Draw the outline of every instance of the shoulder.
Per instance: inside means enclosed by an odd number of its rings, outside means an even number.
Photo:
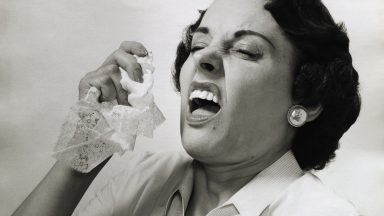
[[[358,216],[359,214],[352,203],[340,197],[328,187],[324,185],[318,177],[308,171],[301,177],[289,186],[285,192],[273,203],[270,205],[271,215],[290,215],[294,216],[298,215],[327,216]]]
[[[141,153],[130,153],[126,168],[108,182],[109,183],[96,193],[96,195],[80,213],[80,215],[149,215],[147,214],[136,214],[137,212],[150,210],[149,206],[155,206],[159,198],[158,194],[168,194],[177,182],[189,169],[192,159],[182,152],[150,153],[149,152]]]

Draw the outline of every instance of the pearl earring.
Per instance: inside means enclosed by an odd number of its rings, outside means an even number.
[[[293,105],[288,111],[287,115],[287,119],[290,125],[291,125],[294,127],[299,127],[303,126],[306,122],[308,115],[306,108],[300,105]]]

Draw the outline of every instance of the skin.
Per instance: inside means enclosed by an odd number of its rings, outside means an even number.
[[[71,215],[74,210],[89,186],[97,175],[107,162],[109,158],[89,173],[84,174],[76,172],[70,167],[58,160],[39,184],[15,211],[12,215],[23,215],[58,216],[62,215],[64,216]],[[123,91],[119,82],[121,78],[119,67],[124,68],[131,79],[138,82],[142,82],[142,73],[139,65],[133,55],[144,56],[148,53],[143,45],[137,42],[127,41],[121,43],[120,47],[109,56],[97,70],[87,73],[81,80],[79,84],[79,99],[84,98],[90,87],[97,87],[102,93],[99,99],[101,101],[110,101],[117,99],[119,104],[129,105],[127,99],[129,92]]]
[[[291,100],[292,73],[296,63],[296,53],[294,48],[270,14],[263,8],[264,0],[216,0],[209,8],[200,26],[207,29],[194,34],[192,45],[193,52],[182,67],[180,79],[181,89],[181,116],[180,129],[184,148],[198,162],[194,168],[194,187],[187,210],[187,215],[205,215],[214,208],[223,203],[261,171],[267,167],[289,150],[291,141],[295,133],[295,129],[287,124],[286,113],[295,102]],[[70,215],[93,180],[108,160],[89,173],[80,174],[60,162],[56,163],[40,183],[12,215]],[[128,92],[123,91],[119,83],[121,78],[119,67],[124,68],[132,80],[142,82],[141,69],[133,55],[145,56],[147,52],[142,44],[135,42],[123,42],[119,48],[107,58],[103,64],[96,70],[87,74],[79,83],[79,99],[83,98],[92,86],[98,88],[101,92],[100,101],[110,101],[116,99],[119,104],[129,105],[127,99]],[[188,91],[192,82],[210,82],[218,85],[221,96],[221,110],[213,120],[199,127],[191,126],[186,119],[188,112]],[[308,110],[309,120],[315,119],[321,111],[321,107]],[[246,35],[234,38],[235,32],[246,30]]]
[[[290,144],[295,132],[286,119],[287,110],[294,104],[291,98],[293,73],[296,63],[295,50],[271,15],[263,8],[264,0],[217,0],[210,6],[202,21],[200,26],[208,29],[194,34],[191,47],[193,51],[181,69],[180,81],[182,102],[181,107],[181,126],[182,142],[185,149],[191,156],[200,162],[200,166],[196,169],[194,194],[189,205],[189,215],[204,215],[211,209],[223,203],[240,188],[257,174],[279,158],[290,148]],[[222,105],[220,113],[211,121],[201,127],[195,127],[188,124],[186,117],[188,110],[188,90],[191,82],[212,82],[219,87],[222,98]],[[251,34],[234,39],[234,33],[240,30],[244,30],[256,32],[264,36]],[[205,67],[208,63],[212,67]]]
[[[182,68],[180,78],[182,103],[181,110],[181,134],[184,148],[195,158],[207,164],[218,165],[232,164],[249,160],[262,159],[262,157],[269,157],[279,151],[286,151],[289,147],[289,141],[294,132],[286,120],[286,112],[293,103],[291,99],[292,73],[295,63],[295,53],[292,45],[283,34],[278,25],[267,11],[263,9],[264,0],[242,0],[234,2],[229,0],[219,0],[212,4],[201,23],[200,27],[205,27],[209,28],[209,33],[196,33],[193,38],[192,49],[196,47],[203,48],[192,53]],[[185,119],[188,103],[188,89],[192,81],[201,82],[211,82],[219,86],[222,97],[222,106],[219,115],[212,121],[200,128],[196,128],[189,126]],[[251,30],[264,35],[273,45],[259,36],[251,35],[244,36],[233,41],[235,32],[241,30]],[[242,53],[236,49],[243,49],[258,56],[254,58]],[[215,67],[214,71],[209,71],[200,65],[209,64]],[[225,41],[230,41],[228,46]],[[227,152],[232,152],[229,157]]]

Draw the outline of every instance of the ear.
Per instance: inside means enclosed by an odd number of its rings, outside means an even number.
[[[319,106],[306,108],[308,116],[306,122],[310,122],[314,120],[320,115],[323,110],[323,107],[321,105],[317,105]]]

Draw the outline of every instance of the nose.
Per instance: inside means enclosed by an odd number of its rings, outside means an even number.
[[[195,64],[201,72],[213,73],[215,74],[219,73],[222,69],[222,57],[219,53],[217,49],[213,48],[208,48],[208,47],[204,49],[196,52],[193,56],[195,61]]]

